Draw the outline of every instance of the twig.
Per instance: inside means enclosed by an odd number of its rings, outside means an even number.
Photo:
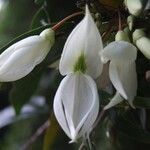
[[[65,22],[74,17],[80,15],[84,13],[82,12],[77,12],[75,13],[74,13],[68,16],[62,20],[52,27],[52,28],[55,32],[60,26],[64,24],[64,22]]]
[[[107,35],[112,32],[113,28],[113,26],[110,26],[107,31],[102,34],[102,39],[104,40]]]
[[[50,120],[47,120],[43,125],[39,127],[29,140],[22,146],[21,150],[27,150],[30,145],[35,142],[40,135],[50,126]]]
[[[99,115],[97,120],[96,121],[93,126],[93,129],[95,129],[98,124],[101,120],[105,114],[106,112],[103,108]]]
[[[122,29],[121,17],[120,10],[118,8],[118,13],[119,25],[119,31],[123,30]]]

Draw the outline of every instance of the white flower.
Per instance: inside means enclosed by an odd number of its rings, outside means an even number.
[[[110,79],[112,83],[117,91],[117,93],[108,106],[105,107],[105,109],[107,109],[115,105],[124,99],[128,100],[129,104],[133,107],[133,102],[135,95],[136,97],[137,83],[137,79],[135,62],[137,55],[137,51],[136,47],[131,44],[127,42],[121,41],[116,41],[109,44],[109,45],[105,47],[101,54],[101,58],[104,63],[108,62],[110,59],[109,72]],[[118,94],[118,93],[121,95],[120,97]]]
[[[91,131],[92,126],[96,119],[99,111],[99,101],[97,89],[96,85],[93,79],[89,76],[79,72],[76,73],[67,75],[62,81],[56,93],[54,100],[54,112],[57,119],[60,125],[67,135],[72,141],[70,142],[74,142],[79,138],[83,136],[87,133]]]
[[[50,49],[54,43],[55,35],[53,30],[49,29],[45,29],[40,35],[31,36],[24,39],[14,44],[5,50],[0,56],[0,81],[3,82],[14,81],[19,79],[25,76],[32,71],[37,64],[41,63],[48,53]]]
[[[82,21],[76,26],[69,36],[65,44],[63,51],[62,56],[60,60],[60,64],[59,69],[61,74],[64,75],[71,73],[73,73],[75,68],[76,62],[79,58],[81,56],[83,56],[85,59],[86,71],[85,73],[93,77],[94,78],[96,78],[101,74],[102,70],[102,64],[101,62],[99,53],[100,51],[103,47],[101,37],[99,32],[95,24],[89,11],[88,6],[86,6],[86,14]]]

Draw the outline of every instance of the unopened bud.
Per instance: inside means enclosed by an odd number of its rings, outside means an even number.
[[[134,16],[130,15],[129,17],[128,15],[127,22],[130,30],[132,30],[133,29],[135,18]]]
[[[130,13],[135,16],[139,16],[142,11],[143,7],[142,0],[126,0],[125,3]]]
[[[122,31],[118,31],[115,37],[115,40],[118,41],[126,41],[130,42],[129,38],[126,32],[125,32],[121,30]]]
[[[145,34],[143,30],[137,29],[133,34],[133,38],[134,42],[136,45],[146,58],[150,59],[150,39],[149,38],[145,36]]]
[[[137,40],[144,36],[145,36],[145,34],[143,30],[141,29],[136,29],[133,33],[133,41],[135,44]]]

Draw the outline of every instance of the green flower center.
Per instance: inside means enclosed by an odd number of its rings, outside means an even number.
[[[82,53],[78,58],[78,59],[74,66],[74,72],[80,72],[85,73],[86,71],[87,66],[86,68],[86,66],[84,54]]]

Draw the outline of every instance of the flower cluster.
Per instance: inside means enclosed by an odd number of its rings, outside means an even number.
[[[55,115],[60,125],[67,135],[71,138],[72,142],[76,141],[79,138],[90,132],[99,112],[99,100],[96,86],[94,80],[101,75],[103,66],[102,62],[106,63],[110,60],[109,69],[109,73],[110,79],[117,91],[115,96],[110,102],[104,109],[107,109],[119,103],[124,100],[128,100],[129,104],[133,107],[133,102],[135,94],[136,96],[137,84],[135,62],[137,50],[133,45],[128,42],[122,41],[117,41],[111,43],[103,49],[101,37],[99,32],[91,16],[87,5],[86,8],[86,12],[85,16],[81,22],[77,25],[71,33],[67,40],[65,45],[63,51],[60,61],[59,68],[61,74],[66,76],[62,81],[56,93],[54,100],[54,109]]]
[[[54,100],[54,112],[57,120],[64,131],[71,140],[71,142],[75,142],[81,137],[88,136],[91,131],[99,113],[99,97],[96,83],[95,81],[101,74],[105,63],[109,64],[109,77],[116,91],[115,96],[111,100],[109,104],[104,107],[104,109],[108,109],[119,103],[125,99],[134,108],[133,102],[137,89],[137,79],[135,62],[137,55],[137,50],[135,46],[131,44],[129,38],[126,36],[121,36],[125,33],[120,30],[117,34],[116,41],[110,43],[105,47],[103,49],[102,39],[98,29],[91,15],[87,5],[84,18],[81,21],[73,30],[69,36],[64,46],[60,61],[59,68],[61,75],[65,76],[58,87]],[[54,43],[55,39],[55,33],[53,29],[45,29],[40,35],[30,36],[14,44],[5,50],[0,56],[0,81],[5,82],[14,81],[22,78],[31,72],[34,68],[37,65],[43,61]],[[135,43],[139,47],[146,57],[150,58],[149,52],[145,50],[145,46],[142,41],[144,40],[145,44],[149,45],[149,39],[145,35],[136,37],[136,30],[134,36]],[[133,1],[127,1],[127,5]]]

